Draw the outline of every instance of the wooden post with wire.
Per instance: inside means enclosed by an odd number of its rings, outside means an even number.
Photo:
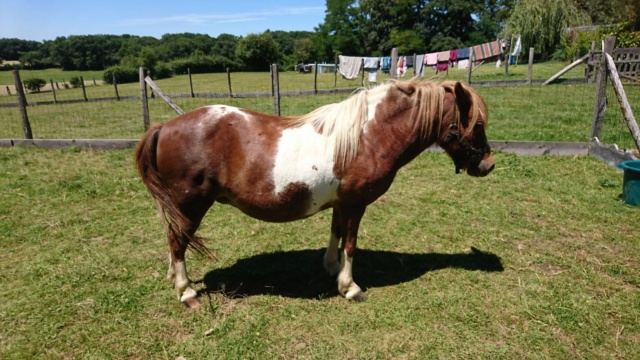
[[[611,54],[615,45],[616,37],[607,37],[604,41],[604,43],[601,61],[599,66],[596,99],[594,107],[594,112],[592,129],[590,138],[600,137],[606,110],[606,91],[608,75],[607,66],[607,59],[606,54]]]
[[[19,106],[22,119],[22,125],[25,136],[25,139],[33,139],[33,136],[29,120],[27,113],[27,102],[23,87],[18,70],[13,70],[12,73],[16,90],[17,97]]]
[[[143,125],[145,132],[149,128],[150,124],[150,120],[148,102],[147,85],[145,81],[146,76],[144,67],[139,67],[139,76],[141,99],[142,110],[143,120]]]
[[[271,70],[273,75],[272,79],[273,83],[274,97],[274,112],[276,116],[280,116],[280,102],[279,81],[278,68],[277,64],[272,64],[271,66]]]

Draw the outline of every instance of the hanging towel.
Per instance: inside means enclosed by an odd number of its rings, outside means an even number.
[[[447,71],[448,69],[448,62],[438,62],[437,67],[437,72]]]
[[[368,81],[371,83],[377,83],[377,70],[369,70],[368,73]]]
[[[438,58],[437,53],[429,53],[425,55],[425,65],[433,65],[437,64],[438,60]]]
[[[451,51],[443,51],[437,53],[437,61],[438,63],[443,62],[449,62],[450,52]]]
[[[379,63],[380,58],[376,57],[364,57],[364,68],[368,70],[369,69],[378,69]]]
[[[495,56],[500,55],[500,46],[498,40],[492,42],[474,46],[473,49],[475,60],[481,60]]]
[[[361,68],[362,62],[362,57],[352,57],[339,55],[339,71],[342,76],[346,79],[350,80],[357,79]]]
[[[406,61],[405,56],[400,56],[398,60],[397,69],[397,74],[398,76],[403,77],[406,73]]]
[[[419,55],[416,55],[416,65],[415,67],[417,76],[424,76],[424,59],[425,55],[423,54]]]
[[[409,55],[411,56],[406,56],[405,66],[408,68],[413,68],[413,55]]]
[[[457,65],[458,67],[458,69],[467,69],[469,66],[470,60],[468,59],[461,59],[463,60],[459,60]]]
[[[452,64],[456,62],[457,62],[458,57],[457,54],[457,49],[453,49],[455,50],[450,50],[449,62]]]
[[[460,59],[468,59],[470,56],[470,49],[468,48],[463,48],[461,49],[457,49],[457,58]]]
[[[387,73],[390,71],[391,63],[391,58],[388,56],[382,57],[382,61],[381,70],[383,73]]]
[[[518,36],[517,40],[512,53],[512,54],[510,55],[515,56],[522,54],[523,52],[521,40],[521,36]]]

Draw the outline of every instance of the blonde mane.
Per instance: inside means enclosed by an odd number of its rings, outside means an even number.
[[[444,111],[444,100],[447,92],[454,94],[455,81],[446,81],[442,83],[424,81],[414,78],[405,82],[392,80],[388,83],[380,85],[367,89],[359,89],[352,95],[342,102],[325,105],[305,115],[285,118],[291,127],[295,127],[310,124],[323,135],[326,141],[330,140],[334,141],[334,159],[336,163],[340,162],[343,168],[356,156],[360,139],[364,125],[369,117],[369,97],[384,96],[394,85],[400,88],[410,88],[414,90],[405,94],[413,99],[411,118],[423,137],[428,139],[434,130],[433,125],[437,122],[439,131],[440,121],[435,121],[442,118]],[[471,97],[471,111],[472,115],[465,135],[469,133],[480,119],[485,119],[485,127],[487,116],[487,108],[481,97],[469,85],[461,84]]]

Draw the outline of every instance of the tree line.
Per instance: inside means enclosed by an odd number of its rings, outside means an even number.
[[[158,74],[184,72],[188,68],[194,72],[224,71],[228,67],[244,70],[266,70],[271,63],[278,63],[287,70],[300,62],[333,62],[336,54],[372,56],[388,55],[394,46],[403,54],[433,52],[479,44],[513,34],[522,35],[526,47],[535,47],[537,56],[548,58],[562,50],[567,47],[567,29],[582,25],[618,24],[617,31],[631,34],[629,43],[640,42],[640,1],[634,0],[326,0],[325,20],[311,31],[266,31],[260,34],[250,34],[243,37],[224,33],[216,37],[205,34],[184,33],[163,35],[160,39],[148,36],[122,35],[74,35],[41,42],[16,39],[0,39],[0,59],[19,61],[19,67],[30,69],[56,67],[66,70],[102,70],[112,68],[120,72],[142,66],[152,69]],[[5,64],[4,69],[13,67]]]

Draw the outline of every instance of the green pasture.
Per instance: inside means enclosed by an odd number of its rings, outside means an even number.
[[[277,225],[256,221],[227,206],[214,205],[199,230],[216,258],[188,257],[189,274],[203,292],[201,309],[193,312],[178,303],[171,285],[166,281],[167,247],[155,207],[133,168],[132,150],[100,152],[71,149],[0,148],[0,283],[0,359],[195,359],[291,359],[295,358],[406,359],[635,359],[640,351],[640,226],[637,209],[621,202],[622,173],[590,157],[521,157],[505,153],[496,153],[496,169],[485,179],[454,174],[454,164],[443,154],[427,152],[401,170],[390,191],[369,207],[363,220],[354,265],[354,278],[370,298],[364,303],[352,303],[338,296],[334,280],[323,272],[322,255],[329,236],[330,214],[329,210],[302,221]]]

